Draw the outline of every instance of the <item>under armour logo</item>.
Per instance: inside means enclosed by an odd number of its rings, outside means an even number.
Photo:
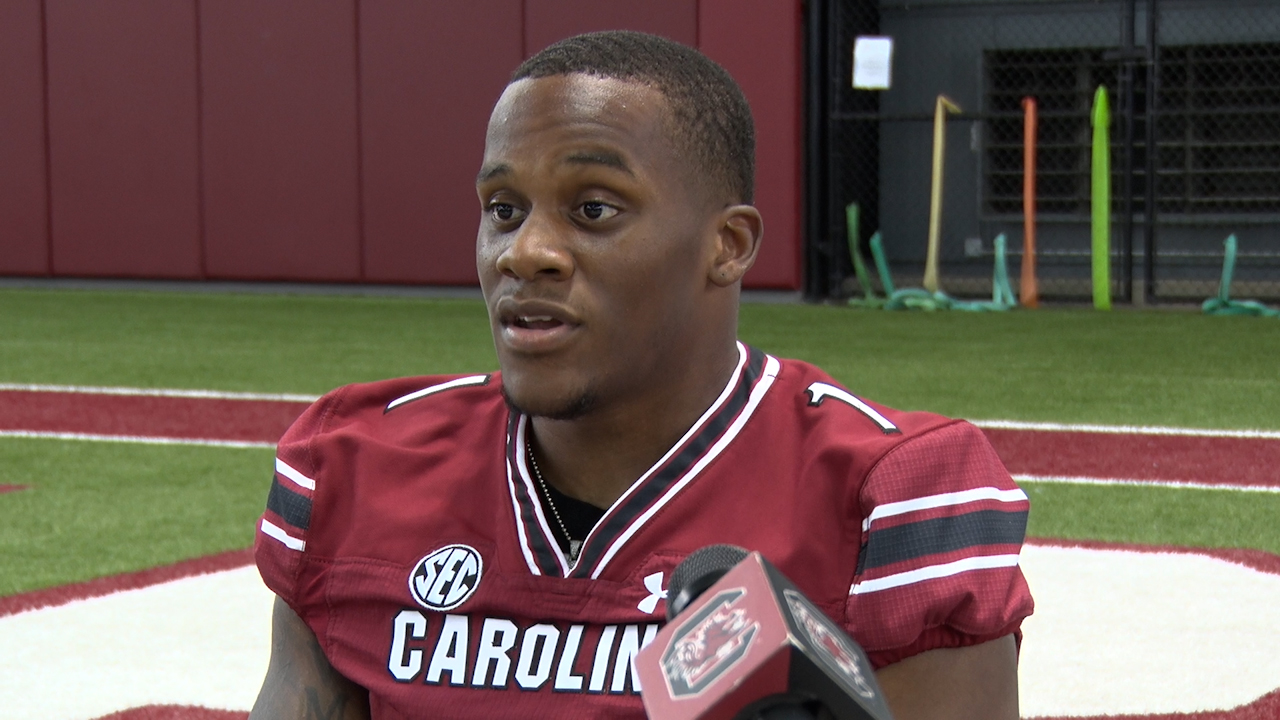
[[[667,598],[667,591],[662,587],[664,572],[658,572],[646,576],[643,581],[645,588],[649,591],[650,595],[642,600],[637,606],[637,609],[645,613],[654,614],[658,602]]]

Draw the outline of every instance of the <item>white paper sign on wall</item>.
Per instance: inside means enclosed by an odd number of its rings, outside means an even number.
[[[892,37],[872,36],[860,36],[855,39],[852,85],[857,89],[885,90],[890,88],[893,46]]]

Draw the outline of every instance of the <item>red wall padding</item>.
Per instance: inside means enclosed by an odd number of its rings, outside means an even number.
[[[751,105],[757,133],[756,204],[764,218],[765,236],[755,265],[744,280],[747,286],[795,289],[801,284],[802,215],[801,210],[802,166],[802,24],[800,3],[774,0],[700,0],[700,50],[724,66],[741,85]]]
[[[361,126],[364,214],[364,251],[366,279],[375,282],[450,284],[476,284],[474,241],[480,212],[474,187],[483,152],[485,130],[491,109],[521,59],[521,0],[470,0],[466,2],[428,4],[417,0],[391,0],[361,4]]]
[[[697,46],[698,0],[646,0],[642,2],[586,0],[526,0],[524,43],[525,57],[531,56],[556,41],[580,33],[603,30],[632,30],[661,35],[685,44]]]
[[[106,3],[77,0],[47,0],[48,100],[53,271],[57,275],[133,276],[194,279],[200,276],[196,57],[194,0],[116,0]]]
[[[6,0],[0,3],[0,274],[48,274],[48,232],[47,225],[43,58],[41,0]]]
[[[766,239],[749,287],[800,287],[801,0],[471,0],[464,2],[413,0],[113,0],[7,0],[0,4],[0,274],[455,284],[475,285],[473,246],[479,211],[473,188],[489,111],[519,61],[564,36],[591,30],[622,28],[654,32],[701,48],[733,72],[751,100],[758,128],[757,202],[766,218]]]
[[[203,113],[206,266],[209,277],[285,280],[352,281],[361,280],[357,120],[356,6],[354,0],[220,0],[200,3]]]

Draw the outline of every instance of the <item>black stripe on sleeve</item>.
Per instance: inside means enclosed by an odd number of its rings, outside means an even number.
[[[309,527],[312,503],[308,498],[283,486],[279,481],[279,477],[273,477],[267,501],[267,509],[275,513],[292,526],[305,530]]]
[[[982,510],[949,517],[941,517],[872,531],[860,569],[868,570],[930,555],[951,552],[979,546],[1021,544],[1024,539],[1028,513],[993,510]]]

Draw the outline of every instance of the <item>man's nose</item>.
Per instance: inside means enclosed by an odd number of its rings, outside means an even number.
[[[540,277],[552,279],[565,279],[572,275],[574,266],[573,257],[564,238],[570,230],[562,227],[550,213],[533,211],[510,237],[510,243],[500,254],[497,261],[497,269],[505,275],[525,280],[533,280]]]

